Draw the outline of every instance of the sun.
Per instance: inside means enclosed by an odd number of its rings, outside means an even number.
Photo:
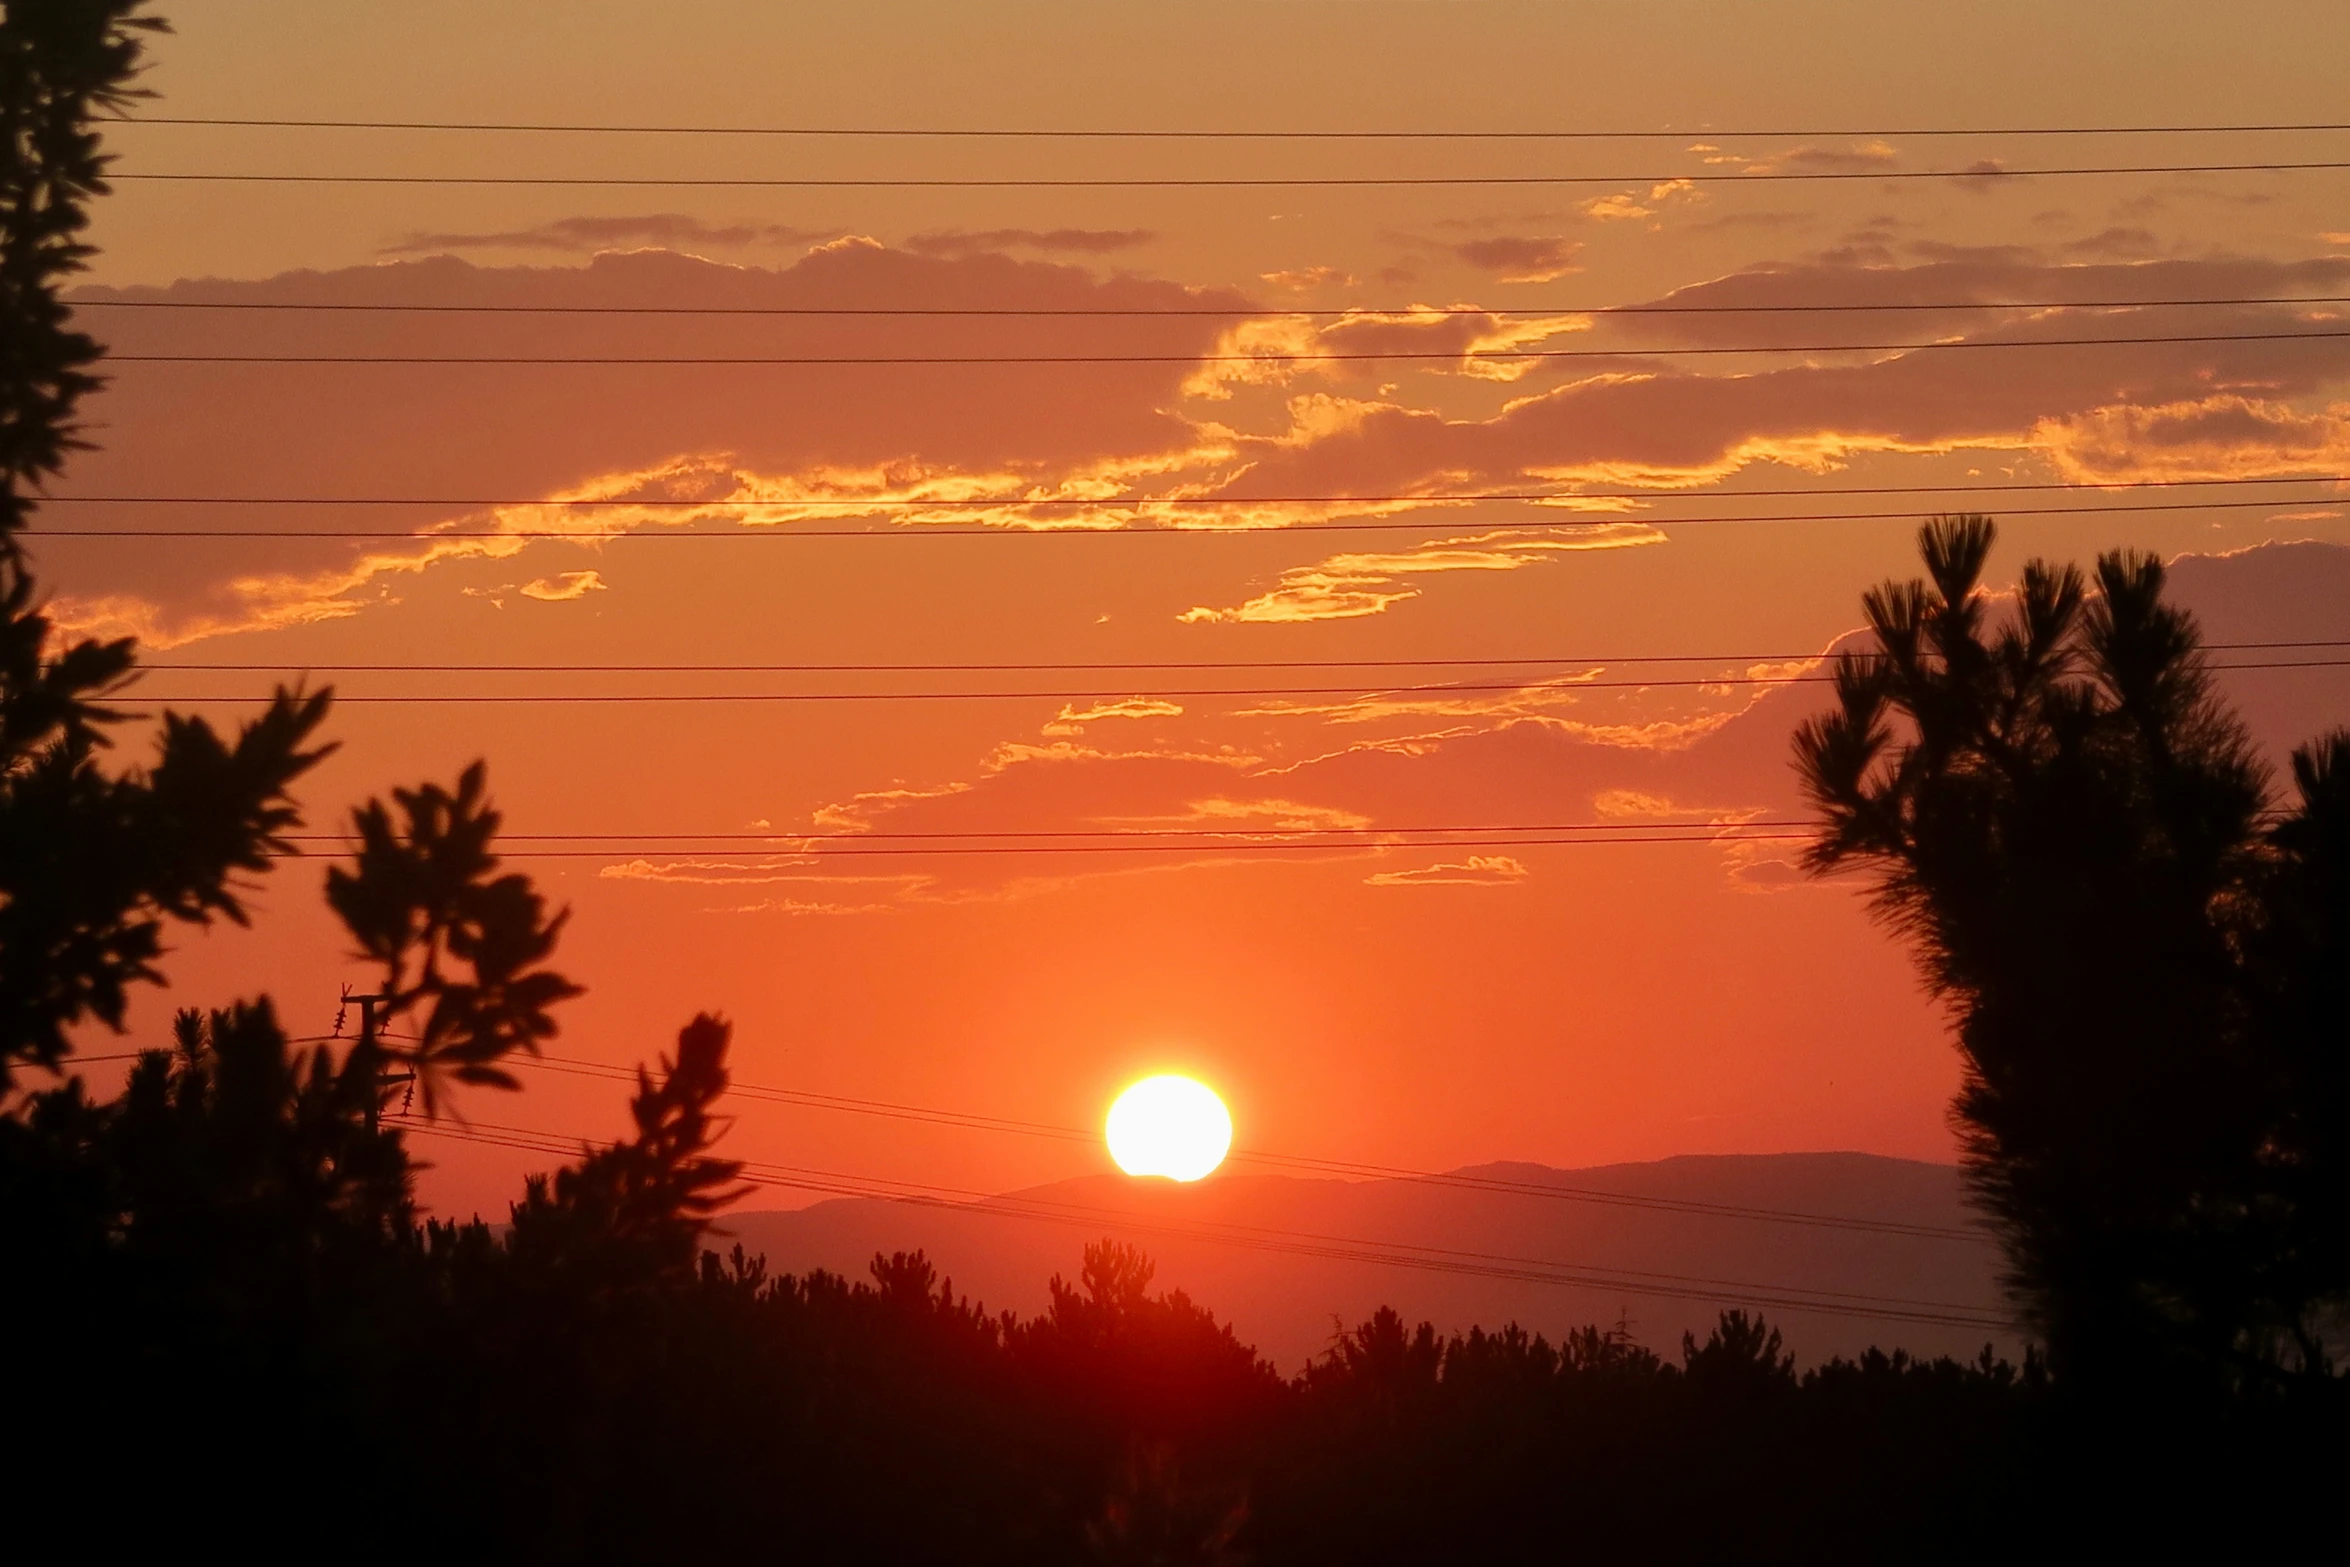
[[[1232,1122],[1226,1107],[1212,1090],[1193,1079],[1178,1075],[1158,1075],[1138,1081],[1120,1094],[1107,1115],[1106,1139],[1111,1157],[1124,1172],[1133,1176],[1161,1176],[1180,1182],[1196,1181],[1212,1172],[1223,1162],[1232,1142]]]

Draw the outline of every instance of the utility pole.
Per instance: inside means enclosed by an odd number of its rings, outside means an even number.
[[[357,1001],[361,1010],[360,1028],[354,1051],[369,1063],[374,1075],[369,1087],[366,1105],[366,1127],[371,1132],[378,1130],[382,1102],[390,1087],[396,1084],[413,1084],[414,1072],[386,1073],[379,1033],[379,1009],[394,998],[384,994],[351,995],[346,989],[342,998],[344,1005]],[[338,1033],[341,1019],[338,1011]]]

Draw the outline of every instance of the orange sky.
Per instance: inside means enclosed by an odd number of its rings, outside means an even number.
[[[344,694],[1047,690],[1089,693],[982,701],[344,707],[308,800],[326,830],[351,800],[485,756],[515,832],[779,837],[524,862],[574,913],[562,964],[590,989],[567,1013],[564,1054],[632,1062],[704,1007],[733,1016],[745,1080],[1034,1121],[1092,1124],[1119,1084],[1152,1069],[1193,1069],[1228,1094],[1244,1146],[1421,1168],[1509,1156],[1567,1166],[1688,1151],[1850,1148],[1944,1158],[1951,1054],[1903,959],[1847,888],[1800,885],[1786,843],[1705,841],[1716,823],[1796,811],[1784,755],[1808,688],[1634,686],[1641,677],[1740,676],[1823,650],[1854,625],[1860,589],[1910,565],[1911,498],[1754,490],[2350,473],[2350,340],[1879,351],[1834,345],[2337,331],[2340,305],[1590,317],[1623,303],[1899,305],[2350,295],[2350,176],[2340,172],[1800,182],[1756,174],[2347,158],[2350,136],[2039,138],[1730,134],[1790,129],[2333,119],[2350,11],[2258,5],[2215,31],[2207,7],[1443,3],[383,6],[206,0],[158,47],[153,114],[667,124],[1217,128],[1673,129],[1667,141],[1390,144],[882,141],[125,129],[123,170],[746,178],[1640,175],[1571,187],[1009,190],[123,184],[104,210],[92,298],[471,305],[1185,310],[1159,319],[89,310],[121,353],[784,357],[1146,354],[1156,363],[894,366],[121,365],[63,493],[436,498],[507,506],[56,509],[58,527],[544,529],[549,496],[708,502],[599,512],[600,541],[58,541],[39,557],[66,620],[150,637],[160,663],[1065,663],[1544,657],[1447,695],[1139,696],[1165,686],[1350,686],[1345,671],[839,675],[341,674]],[[2009,497],[2001,568],[2128,543],[2163,551],[2219,640],[2350,637],[2350,541],[2335,486]],[[790,833],[1686,823],[1675,845],[1401,847],[1272,855],[805,855]],[[993,1190],[1097,1166],[1060,1143],[760,1105],[743,1110],[737,1150],[788,1164]],[[299,1033],[325,1028],[344,969],[306,866],[273,881],[260,931],[185,942],[165,1007],[269,988]],[[1005,495],[1205,497],[1220,532],[1081,534],[1121,513],[909,504]],[[2350,679],[2327,671],[2233,677],[2272,742],[2350,716]],[[612,1084],[535,1073],[522,1100],[468,1103],[481,1119],[588,1134],[617,1128]],[[433,1201],[497,1211],[526,1157],[436,1143]],[[1654,497],[1567,503],[1235,505],[1249,498],[1577,489],[1654,489]],[[156,696],[252,692],[265,675],[154,674]],[[1204,357],[1262,350],[1404,357],[1234,365]],[[2172,510],[2046,517],[2019,508],[2134,502]],[[1770,523],[1703,520],[1824,511],[1885,516]]]

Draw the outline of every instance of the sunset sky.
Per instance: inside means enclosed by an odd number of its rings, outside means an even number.
[[[559,965],[588,988],[565,1012],[562,1057],[633,1064],[705,1008],[735,1020],[737,1077],[756,1084],[1052,1125],[1095,1125],[1118,1087],[1154,1071],[1190,1071],[1225,1094],[1243,1147],[1427,1170],[1508,1157],[1567,1167],[1688,1152],[1852,1149],[1947,1160],[1954,1060],[1937,1014],[1854,888],[1800,877],[1787,738],[1820,687],[1778,686],[1855,629],[1862,589],[1912,568],[1917,517],[1942,508],[2000,515],[2002,584],[2031,556],[2158,550],[2217,643],[2350,639],[2350,405],[2350,169],[2002,176],[1995,171],[2350,161],[2350,133],[2024,135],[2017,128],[2339,121],[2350,6],[2126,4],[1373,3],[472,4],[201,0],[169,13],[142,116],[647,127],[1671,133],[1600,140],[837,137],[124,126],[83,319],[122,356],[58,495],[161,500],[51,506],[40,527],[217,534],[42,541],[35,559],[67,625],[147,642],[145,697],[229,716],[281,676],[335,684],[338,754],[305,785],[322,853],[357,799],[486,759],[522,867],[573,913]],[[989,1192],[1105,1167],[1100,1152],[1052,1139],[746,1101],[729,1149],[780,1164]],[[349,966],[309,862],[272,877],[255,932],[186,936],[133,1039],[158,1041],[170,1007],[271,991],[296,1035],[326,1032]],[[539,1068],[521,1097],[467,1095],[477,1120],[587,1137],[619,1130],[623,1086]],[[2350,669],[2227,676],[2271,746],[2350,718]],[[496,1213],[536,1155],[433,1141],[428,1201]],[[142,364],[137,356],[1041,360],[1045,363]],[[1283,180],[1484,184],[1000,186],[613,184],[617,181]],[[130,308],[98,301],[461,307],[437,311]],[[404,184],[138,179],[165,173],[400,176]],[[425,696],[692,696],[691,702],[372,702]],[[420,673],[407,664],[621,667]]]

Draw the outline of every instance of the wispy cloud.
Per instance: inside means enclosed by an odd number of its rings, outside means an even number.
[[[1455,571],[1514,571],[1557,554],[1634,547],[1663,542],[1664,534],[1639,523],[1592,524],[1586,531],[1567,537],[1533,536],[1503,532],[1440,540],[1407,551],[1349,552],[1284,571],[1276,586],[1233,608],[1193,607],[1177,618],[1186,623],[1285,623],[1356,618],[1382,613],[1395,604],[1418,596],[1420,590],[1407,578]]]
[[[740,914],[779,914],[795,916],[832,916],[898,912],[904,905],[885,903],[848,903],[788,898],[770,898],[744,904],[721,906],[704,912]]]
[[[1181,812],[1094,818],[1104,824],[1125,827],[1229,827],[1237,831],[1252,829],[1290,832],[1313,831],[1357,831],[1371,826],[1371,818],[1359,812],[1334,806],[1278,798],[1240,799],[1218,796],[1189,801]]]
[[[1179,704],[1161,699],[1134,697],[1085,705],[1065,704],[1055,718],[1045,725],[1042,732],[1048,735],[1083,735],[1086,724],[1111,719],[1140,719],[1181,716],[1184,710]]]
[[[539,578],[521,586],[519,591],[523,596],[546,602],[563,602],[579,599],[591,592],[607,590],[608,586],[601,578],[598,571],[591,569],[559,573],[554,578]]]
[[[1358,280],[1352,275],[1337,267],[1326,265],[1315,265],[1306,267],[1273,271],[1259,274],[1263,280],[1277,287],[1301,292],[1324,286],[1354,286]]]
[[[1619,192],[1588,199],[1580,204],[1579,210],[1585,217],[1602,222],[1652,219],[1671,204],[1703,201],[1702,189],[1693,180],[1677,178],[1652,184],[1644,195],[1637,192]]]
[[[783,892],[760,896],[752,901],[718,905],[702,910],[709,913],[812,915],[848,915],[893,912],[920,898],[937,878],[921,872],[867,873],[843,867],[837,871],[820,867],[813,855],[776,855],[735,862],[691,858],[633,859],[599,867],[597,875],[604,880],[677,887],[719,889],[793,886],[809,888],[805,894]],[[865,895],[863,901],[845,901],[823,895],[829,888]]]
[[[1403,717],[1472,719],[1487,722],[1537,716],[1580,701],[1578,687],[1597,677],[1599,670],[1591,670],[1512,686],[1504,690],[1460,690],[1432,686],[1373,692],[1359,697],[1317,702],[1271,702],[1241,710],[1240,716],[1321,718],[1332,723],[1361,724]]]
[[[1490,856],[1472,855],[1461,863],[1440,863],[1412,870],[1378,872],[1364,878],[1364,885],[1378,887],[1425,886],[1437,885],[1490,887],[1512,885],[1526,880],[1530,875],[1528,868],[1514,857],[1504,855]]]
[[[666,858],[658,861],[636,858],[605,865],[597,870],[598,879],[706,886],[754,885],[803,882],[827,879],[809,869],[813,862],[804,856],[783,856],[738,860],[708,860],[688,858]]]
[[[823,806],[812,813],[812,820],[819,829],[841,831],[862,831],[870,828],[874,816],[884,812],[948,798],[970,792],[974,786],[968,782],[954,781],[927,788],[901,786],[860,792],[847,801]]]
[[[1688,149],[1708,164],[1750,174],[1789,172],[1822,173],[1864,173],[1893,167],[1900,160],[1898,150],[1886,141],[1872,139],[1837,145],[1805,143],[1770,154],[1758,156],[1736,152],[1711,143],[1692,143]]]
[[[1406,363],[1417,369],[1433,368],[1429,354],[1459,353],[1458,362],[1444,367],[1488,379],[1515,380],[1540,361],[1505,357],[1515,351],[1529,349],[1564,334],[1588,331],[1592,318],[1584,314],[1509,316],[1454,305],[1391,311],[1354,311],[1320,328],[1317,348],[1353,356],[1391,353],[1412,356]],[[1337,378],[1369,379],[1391,372],[1396,366],[1358,357],[1341,365],[1315,364],[1317,372]]]

